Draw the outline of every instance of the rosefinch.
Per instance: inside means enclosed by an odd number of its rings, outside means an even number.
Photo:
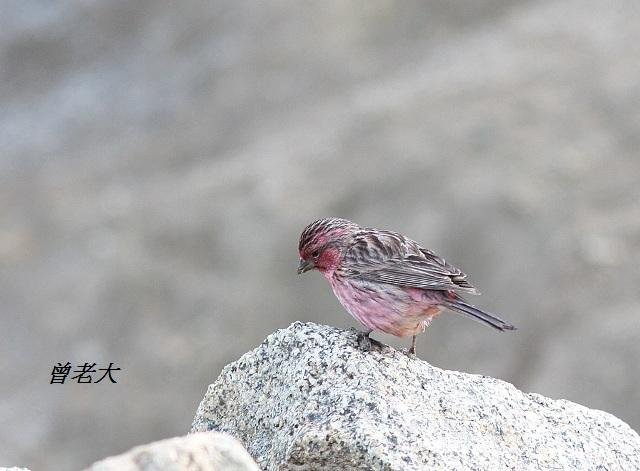
[[[466,302],[459,293],[480,294],[467,280],[467,276],[460,270],[409,238],[395,232],[361,227],[348,220],[336,218],[324,218],[316,221],[307,226],[301,234],[299,244],[300,263],[298,269],[298,275],[315,268],[329,281],[335,295],[346,310],[368,330],[359,335],[360,344],[367,349],[371,346],[369,335],[375,330],[385,332],[399,337],[412,336],[412,344],[409,353],[415,354],[416,335],[424,331],[431,321],[445,308],[465,315],[501,331],[516,330],[514,326],[493,315],[483,311]]]

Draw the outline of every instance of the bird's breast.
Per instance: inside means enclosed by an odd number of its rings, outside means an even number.
[[[334,277],[329,280],[334,293],[344,308],[355,318],[367,328],[378,330],[398,336],[409,336],[422,331],[424,322],[438,313],[440,309],[435,306],[425,305],[420,298],[420,293],[410,293],[398,286],[385,284],[371,283],[364,280]]]

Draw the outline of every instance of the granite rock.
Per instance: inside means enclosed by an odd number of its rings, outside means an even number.
[[[238,442],[234,438],[224,434],[216,433],[199,433],[182,437],[178,437],[155,442],[134,448],[124,454],[108,458],[95,463],[86,470],[90,471],[189,471],[193,470],[204,471],[258,471],[256,464]]]
[[[258,347],[225,367],[216,382],[210,385],[194,419],[191,432],[215,430],[228,433],[240,439],[261,468],[271,470],[318,469],[367,469],[386,470],[453,469],[477,470],[496,469],[640,469],[640,436],[625,423],[606,412],[590,409],[566,400],[557,400],[523,392],[506,382],[489,377],[439,369],[426,362],[385,346],[366,353],[357,348],[356,332],[297,321],[288,328],[274,332]]]
[[[315,217],[342,216],[368,226],[397,230],[415,239],[463,269],[484,294],[480,305],[519,326],[519,335],[494,341],[494,333],[464,320],[439,320],[417,344],[424,359],[452,369],[485,372],[530,390],[610,411],[640,431],[640,341],[640,153],[640,46],[639,0],[458,0],[321,2],[237,0],[233,1],[81,1],[0,1],[0,330],[5,333],[0,344],[0,465],[21,464],[34,470],[71,471],[136,445],[182,434],[208,384],[225,365],[257,345],[268,333],[301,319],[348,327],[351,321],[320,276],[296,277],[298,235]],[[114,388],[43,387],[53,363],[70,359],[93,362],[101,358],[123,368]]]

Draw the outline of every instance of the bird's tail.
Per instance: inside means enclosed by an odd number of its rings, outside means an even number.
[[[508,331],[516,330],[516,327],[510,324],[496,316],[483,311],[467,303],[458,297],[447,302],[445,306],[452,310],[465,315],[475,320],[501,331]]]

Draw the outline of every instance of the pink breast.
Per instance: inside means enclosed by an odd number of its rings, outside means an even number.
[[[329,281],[336,296],[345,309],[357,320],[367,328],[381,331],[398,336],[410,336],[423,331],[425,326],[433,316],[439,314],[440,308],[419,299],[418,293],[411,293],[399,287],[391,285],[372,286],[363,281],[338,279],[332,277]]]

